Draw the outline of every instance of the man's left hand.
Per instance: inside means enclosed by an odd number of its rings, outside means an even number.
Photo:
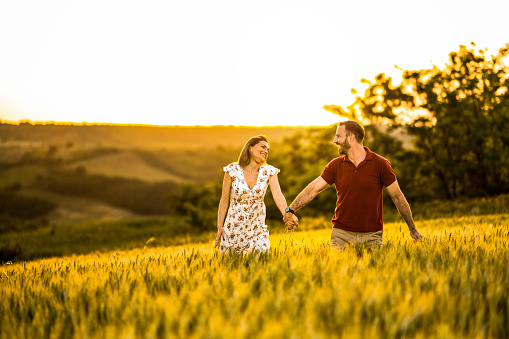
[[[422,235],[418,232],[416,228],[412,228],[414,229],[410,229],[410,234],[412,238],[416,241],[420,241],[422,239]]]

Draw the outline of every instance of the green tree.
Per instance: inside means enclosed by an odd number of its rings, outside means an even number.
[[[183,217],[190,226],[202,231],[213,230],[217,229],[217,213],[219,202],[221,197],[222,181],[218,181],[220,180],[201,186],[193,184],[184,184],[179,186],[178,192],[174,192],[168,193],[166,197],[168,201],[170,212],[174,215]]]
[[[403,80],[398,86],[392,85],[392,79],[382,74],[378,75],[373,83],[365,81],[369,85],[363,97],[358,96],[353,104],[343,111],[348,116],[353,116],[371,123],[383,123],[395,126],[405,126],[410,134],[414,137],[417,157],[412,167],[420,185],[432,188],[436,195],[451,199],[461,196],[475,196],[499,194],[509,191],[509,161],[505,155],[509,150],[507,127],[509,122],[509,68],[505,63],[509,54],[509,45],[499,50],[498,55],[487,57],[484,50],[476,50],[473,43],[471,48],[460,46],[459,51],[450,53],[448,63],[441,69],[435,66],[430,69],[403,72]]]

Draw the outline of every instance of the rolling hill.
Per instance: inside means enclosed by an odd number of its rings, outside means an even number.
[[[135,199],[152,199],[154,205],[164,206],[164,191],[185,183],[203,184],[221,179],[222,167],[236,159],[242,147],[249,137],[265,133],[274,145],[304,128],[264,127],[235,127],[229,126],[201,127],[111,126],[34,125],[27,123],[16,125],[0,123],[0,190],[14,191],[20,195],[49,201],[55,204],[57,208],[39,220],[53,224],[68,224],[98,220],[106,220],[139,217],[129,206],[138,206]],[[131,197],[121,198],[123,190]],[[102,188],[99,192],[91,186]],[[151,195],[154,191],[158,196]]]
[[[150,182],[165,181],[170,181],[178,183],[190,182],[188,179],[175,175],[168,171],[153,166],[147,162],[135,152],[131,151],[122,151],[115,154],[102,156],[86,160],[73,163],[68,167],[73,168],[84,167],[88,173],[102,174],[107,176],[133,178]]]

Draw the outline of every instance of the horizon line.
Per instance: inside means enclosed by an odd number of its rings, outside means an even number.
[[[168,125],[148,124],[126,123],[93,122],[82,122],[50,121],[34,121],[27,119],[21,119],[16,121],[10,120],[4,120],[0,118],[0,124],[10,125],[14,125],[18,126],[24,124],[28,124],[34,126],[40,125],[47,126],[45,125],[62,126],[74,126],[78,127],[85,126],[129,127],[158,127],[162,128],[169,127],[182,127],[186,128],[201,127],[209,128],[220,127],[249,128],[320,128],[329,127],[338,123],[339,122],[328,125],[265,125],[261,126],[243,125],[235,125],[231,124],[227,125],[223,125],[219,124],[215,125]]]

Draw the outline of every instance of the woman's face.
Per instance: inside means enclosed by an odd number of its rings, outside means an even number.
[[[265,141],[260,141],[255,145],[251,147],[251,156],[254,161],[258,163],[263,163],[267,160],[269,152],[269,146],[267,142]]]

